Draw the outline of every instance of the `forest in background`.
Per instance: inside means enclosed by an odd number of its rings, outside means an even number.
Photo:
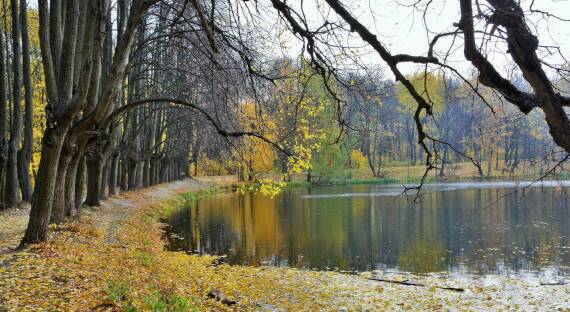
[[[424,165],[425,153],[417,143],[418,137],[413,118],[415,102],[401,85],[386,78],[380,70],[371,74],[353,74],[346,78],[351,84],[347,87],[339,87],[344,100],[341,117],[344,127],[338,122],[334,98],[328,95],[322,79],[317,75],[298,75],[307,69],[300,65],[293,66],[291,60],[280,60],[279,64],[287,64],[291,73],[295,72],[294,83],[304,86],[303,100],[314,102],[310,107],[318,107],[316,112],[303,112],[295,114],[312,118],[284,118],[283,111],[294,111],[296,106],[280,101],[276,96],[262,103],[251,101],[246,102],[236,116],[241,122],[244,115],[247,123],[255,119],[255,111],[263,110],[263,117],[256,124],[266,123],[268,136],[278,143],[296,140],[295,133],[285,129],[299,129],[299,125],[308,125],[308,132],[317,134],[314,140],[318,146],[311,153],[310,167],[301,177],[312,183],[335,183],[361,178],[381,178],[390,175],[394,178],[418,178],[425,172],[416,168]],[[434,149],[438,150],[441,157],[434,173],[437,177],[467,178],[497,176],[510,177],[541,176],[554,164],[561,160],[565,154],[552,140],[548,133],[548,128],[540,112],[534,111],[526,116],[512,107],[505,104],[502,98],[489,96],[492,101],[483,102],[465,83],[434,73],[417,72],[408,78],[419,88],[425,84],[434,107],[433,117],[421,116],[431,133],[443,142],[434,142]],[[271,172],[287,173],[288,169],[284,158],[268,143],[244,138],[240,145],[225,141],[198,140],[191,148],[192,158],[191,173],[197,175],[222,175],[235,174],[246,180],[255,180]],[[459,164],[472,167],[471,175],[458,176],[451,171]],[[521,77],[513,77],[513,81],[520,83],[520,89],[529,89]],[[390,167],[408,171],[405,175],[393,175]],[[484,92],[492,92],[483,88]]]

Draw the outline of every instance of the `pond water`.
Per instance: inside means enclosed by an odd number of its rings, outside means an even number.
[[[183,207],[168,218],[170,249],[224,255],[224,261],[234,264],[259,266],[263,265],[326,270],[359,271],[381,270],[424,274],[433,272],[508,275],[533,274],[568,275],[570,263],[570,181],[536,183],[523,191],[513,192],[518,187],[526,186],[527,182],[436,183],[424,186],[422,197],[417,204],[401,195],[402,186],[357,185],[351,186],[323,186],[288,189],[274,199],[258,194],[221,193],[199,201],[191,206]]]

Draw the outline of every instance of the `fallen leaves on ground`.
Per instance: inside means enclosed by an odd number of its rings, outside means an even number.
[[[522,280],[484,280],[455,281],[435,276],[392,275],[386,276],[370,273],[354,275],[342,273],[262,267],[258,268],[220,264],[217,257],[192,255],[165,250],[160,217],[179,204],[176,200],[160,203],[144,203],[150,199],[136,192],[121,200],[121,209],[129,209],[127,214],[120,214],[124,219],[112,218],[109,209],[86,211],[75,221],[53,229],[50,241],[21,251],[4,252],[0,257],[0,311],[162,311],[259,310],[263,311],[370,310],[439,310],[444,309],[472,311],[489,309],[494,310],[570,310],[570,286],[566,285],[545,287]],[[397,280],[410,280],[426,286],[420,287],[369,280],[370,277]],[[446,290],[440,287],[456,287],[465,288],[464,292]]]

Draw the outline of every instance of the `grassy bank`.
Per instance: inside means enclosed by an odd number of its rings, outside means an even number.
[[[378,178],[371,176],[370,170],[364,169],[354,169],[348,170],[343,174],[335,175],[335,179],[323,179],[327,182],[306,182],[306,175],[297,175],[292,177],[292,181],[287,183],[288,187],[306,187],[312,185],[345,185],[368,184],[386,185],[387,184],[404,184],[419,183],[424,175],[426,168],[425,166],[404,166],[396,164],[384,167],[382,171],[383,176]],[[439,171],[435,169],[430,171],[426,177],[424,182],[428,183],[439,182],[482,181],[526,180],[532,181],[541,177],[544,173],[533,167],[523,164],[513,172],[502,170],[506,168],[494,169],[481,176],[475,166],[471,163],[459,163],[448,165],[443,176],[439,176]],[[562,171],[558,170],[555,175],[550,175],[544,179],[570,179],[570,172],[567,170]]]
[[[287,183],[287,187],[291,188],[300,187],[307,187],[313,185],[359,185],[366,184],[385,185],[405,183],[419,183],[421,180],[421,176],[416,177],[394,178],[364,178],[344,179],[336,180],[325,183],[315,183],[303,181],[293,181]],[[426,183],[437,181],[434,177],[427,177],[425,180]]]

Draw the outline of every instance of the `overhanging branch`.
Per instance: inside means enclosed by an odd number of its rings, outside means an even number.
[[[109,126],[111,122],[123,114],[129,111],[148,104],[159,104],[174,107],[182,107],[189,108],[198,112],[215,128],[218,134],[225,137],[237,137],[248,136],[255,137],[271,145],[281,152],[290,157],[292,154],[277,143],[267,138],[263,134],[252,131],[229,131],[223,128],[214,117],[201,107],[195,104],[179,99],[161,97],[159,98],[151,98],[133,101],[117,109],[111,114],[101,124],[100,130],[102,130]]]

